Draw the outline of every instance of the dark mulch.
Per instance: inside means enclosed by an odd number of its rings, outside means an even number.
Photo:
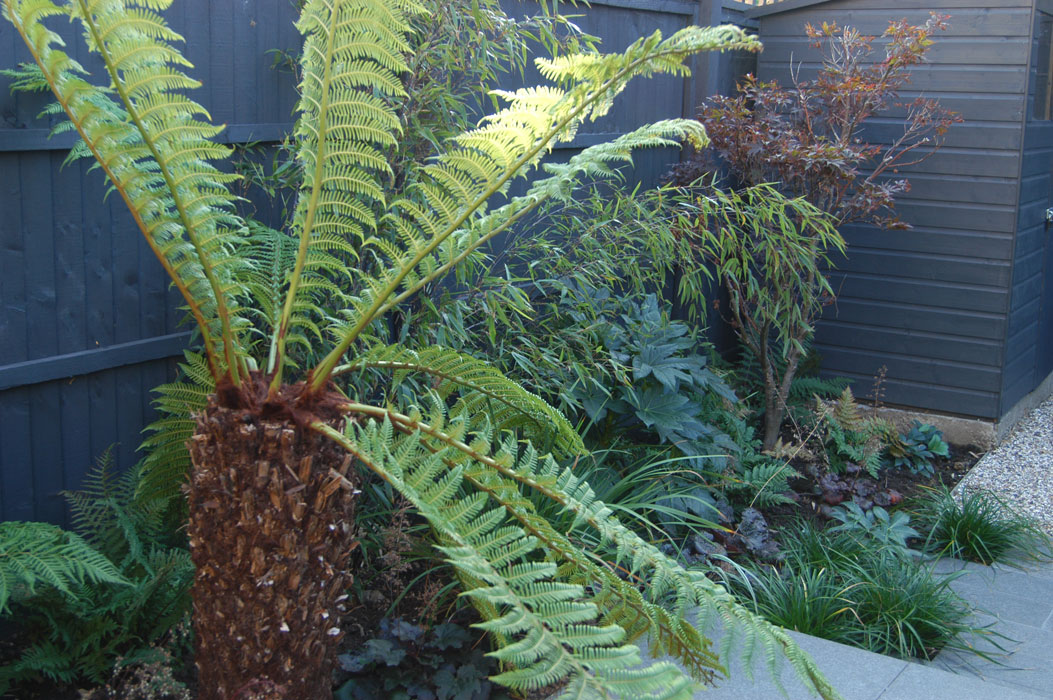
[[[830,522],[830,509],[852,499],[865,509],[877,505],[890,509],[900,506],[909,507],[911,499],[923,496],[929,491],[940,486],[954,487],[984,454],[984,450],[973,445],[965,446],[950,445],[950,455],[946,458],[938,458],[934,463],[934,473],[930,475],[913,474],[905,470],[882,469],[875,480],[864,471],[832,477],[815,465],[797,464],[793,466],[804,476],[790,482],[796,502],[762,509],[763,515],[776,539],[780,530],[796,527],[803,520],[822,527]]]

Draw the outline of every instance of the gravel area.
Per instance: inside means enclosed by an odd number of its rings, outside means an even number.
[[[981,459],[963,479],[959,488],[986,489],[994,492],[1023,512],[1035,518],[1049,533],[1053,535],[1053,396],[1041,404],[1019,423],[1004,441]]]

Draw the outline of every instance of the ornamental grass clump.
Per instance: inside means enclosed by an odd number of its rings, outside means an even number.
[[[972,608],[949,586],[958,574],[938,575],[915,559],[904,547],[892,546],[857,529],[823,531],[803,522],[782,540],[784,559],[777,567],[751,565],[724,576],[728,586],[747,606],[780,626],[867,650],[906,659],[930,658],[943,648],[980,653],[958,641],[972,634],[990,636],[990,632],[971,623]]]
[[[932,553],[989,565],[996,562],[1022,563],[1029,561],[1048,561],[1053,558],[1053,544],[1049,535],[1038,526],[1034,520],[1016,510],[1009,504],[990,491],[962,489],[960,495],[944,487],[935,489],[921,499],[917,507],[916,518],[927,533],[923,548]]]
[[[215,166],[231,154],[211,139],[221,131],[189,96],[198,86],[176,44],[182,40],[160,16],[171,0],[3,0],[3,13],[21,36],[62,109],[182,297],[204,352],[196,370],[213,389],[204,408],[191,419],[188,538],[196,573],[191,591],[200,699],[225,700],[250,691],[256,698],[329,699],[348,576],[346,562],[358,539],[351,525],[363,471],[389,483],[434,530],[440,555],[451,564],[493,638],[503,670],[492,680],[523,693],[562,681],[570,697],[690,698],[700,681],[711,681],[724,666],[703,634],[683,618],[689,608],[699,607],[771,660],[783,652],[808,685],[829,699],[837,694],[787,635],[746,610],[702,572],[688,571],[620,523],[579,476],[553,459],[581,454],[581,439],[560,413],[482,361],[436,346],[420,352],[389,342],[388,316],[549,199],[568,199],[581,176],[608,175],[637,148],[706,142],[700,123],[674,119],[642,127],[545,168],[522,195],[491,204],[517,178],[536,168],[555,143],[569,141],[583,122],[603,116],[631,78],[663,73],[684,76],[684,61],[698,51],[759,48],[741,29],[688,27],[665,39],[657,32],[614,54],[585,53],[537,61],[549,85],[495,94],[506,106],[443,145],[403,194],[389,197],[379,183],[392,175],[387,154],[398,146],[401,125],[391,105],[406,97],[409,18],[422,11],[412,0],[306,0],[297,26],[303,37],[299,107],[293,145],[302,174],[291,219],[284,230],[295,252],[273,286],[255,283],[274,270],[258,270],[232,190],[239,177]],[[430,388],[422,408],[357,392],[346,378],[366,373],[423,377]],[[539,515],[528,493],[553,502],[614,555],[604,559]],[[50,25],[73,21],[105,70],[99,79],[74,60]],[[672,655],[685,670],[666,661],[642,666],[634,639],[649,633],[655,653]],[[302,364],[290,352],[295,345],[312,349]]]

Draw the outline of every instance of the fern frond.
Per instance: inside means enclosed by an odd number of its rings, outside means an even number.
[[[180,70],[189,63],[169,44],[182,39],[168,28],[156,11],[171,4],[166,0],[122,1],[116,0],[73,0],[58,5],[50,0],[3,0],[3,13],[17,28],[66,115],[113,185],[124,199],[146,240],[182,294],[203,335],[214,376],[227,372],[236,383],[244,367],[235,332],[242,326],[234,297],[229,296],[238,259],[230,254],[242,223],[233,213],[233,198],[224,187],[237,177],[219,172],[209,161],[227,157],[227,149],[209,140],[220,130],[202,119],[208,113],[182,93],[199,85]],[[109,77],[109,86],[94,85],[86,81],[87,71],[61,49],[62,39],[43,24],[52,16],[66,16],[81,21],[89,47],[101,56]]]
[[[490,364],[470,356],[440,347],[431,347],[416,351],[395,345],[377,347],[363,354],[352,363],[337,369],[334,375],[372,369],[393,373],[392,387],[396,387],[410,375],[424,375],[431,378],[430,390],[444,400],[457,391],[459,398],[455,412],[470,415],[485,415],[498,430],[523,428],[529,440],[565,456],[581,455],[585,450],[581,438],[562,413],[503,374]]]
[[[568,200],[577,182],[585,176],[608,177],[616,173],[612,165],[630,163],[632,152],[637,149],[679,145],[683,139],[701,147],[706,142],[705,131],[696,120],[665,120],[637,129],[610,142],[586,148],[563,164],[548,164],[543,167],[550,175],[534,182],[525,194],[488,213],[481,212],[482,202],[464,217],[443,227],[440,222],[428,220],[426,211],[415,203],[401,203],[415,213],[418,221],[412,222],[397,216],[391,221],[405,244],[395,258],[382,258],[384,264],[378,273],[362,281],[365,287],[347,314],[350,320],[339,329],[340,343],[315,370],[316,381],[332,369],[359,333],[373,321],[418,292],[427,284],[447,274],[481,246],[513,226],[542,203],[550,199]],[[450,229],[454,223],[463,228]]]
[[[276,373],[272,387],[280,385],[287,336],[306,321],[296,312],[303,293],[311,290],[301,286],[301,279],[341,272],[345,267],[332,253],[309,260],[320,241],[354,259],[359,244],[376,228],[376,213],[385,203],[377,176],[392,173],[382,150],[395,145],[401,126],[388,100],[405,94],[398,75],[408,70],[403,55],[409,51],[407,14],[424,11],[409,0],[377,0],[369,4],[352,0],[312,0],[306,3],[297,26],[304,37],[299,113],[294,135],[298,144],[297,157],[304,173],[291,227],[299,237],[298,249],[267,369]]]
[[[695,685],[674,666],[665,661],[632,669],[641,663],[637,646],[623,643],[624,631],[616,625],[596,625],[597,608],[592,603],[581,601],[586,596],[583,586],[555,581],[557,567],[551,562],[537,560],[538,542],[514,525],[507,524],[504,510],[488,508],[486,493],[464,498],[459,488],[463,478],[463,467],[447,468],[448,447],[434,452],[421,444],[421,434],[395,435],[390,422],[370,421],[363,425],[352,424],[345,435],[323,425],[317,426],[393,486],[429,521],[443,544],[438,549],[465,578],[477,584],[465,593],[499,613],[477,626],[509,642],[491,654],[511,667],[491,680],[525,693],[567,679],[567,685],[560,697],[610,697],[610,690],[625,698],[684,699],[692,697]]]
[[[76,587],[88,582],[128,585],[127,581],[107,558],[93,548],[79,536],[46,523],[9,521],[0,523],[0,613],[7,612],[9,599],[13,596],[24,597],[34,595],[40,586],[53,588],[68,596],[74,596]]]
[[[783,493],[790,490],[788,480],[801,475],[787,463],[772,461],[767,461],[762,463],[746,468],[730,487],[734,489],[745,491],[747,500],[753,505],[760,507],[765,507],[794,502]]]
[[[186,362],[178,364],[184,380],[158,386],[155,390],[157,395],[153,403],[160,417],[143,430],[148,434],[139,448],[147,453],[142,462],[136,487],[135,500],[141,502],[168,502],[180,496],[180,487],[185,481],[191,465],[189,453],[186,446],[196,427],[192,414],[205,410],[208,396],[214,391],[215,385],[206,360],[200,355],[184,351]]]
[[[459,430],[444,429],[440,405],[428,417],[433,423],[425,422],[417,411],[407,415],[392,410],[360,404],[347,404],[346,411],[370,416],[408,434],[426,436],[455,451],[452,457],[444,450],[448,464],[463,470],[462,463],[468,461],[480,464],[523,487],[534,490],[562,507],[574,520],[573,528],[586,528],[603,544],[613,547],[617,555],[612,563],[638,580],[647,582],[646,598],[650,603],[670,600],[673,615],[682,618],[690,610],[698,608],[704,623],[717,616],[723,624],[722,656],[726,658],[735,642],[741,643],[747,671],[759,651],[777,680],[777,658],[786,658],[804,682],[825,698],[840,698],[807,654],[796,645],[786,631],[771,624],[738,604],[729,592],[699,571],[688,571],[619,522],[609,507],[597,499],[590,486],[568,468],[561,468],[551,457],[540,458],[529,444],[521,451],[513,439],[497,444],[478,445],[481,435],[470,445],[462,441],[469,428],[462,421]],[[530,513],[525,511],[520,516],[529,517]]]

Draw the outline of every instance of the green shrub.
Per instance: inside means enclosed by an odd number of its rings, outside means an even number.
[[[830,532],[846,532],[866,538],[881,547],[892,547],[904,553],[908,548],[908,539],[918,537],[919,533],[910,525],[910,518],[908,514],[901,511],[890,513],[880,506],[876,506],[866,511],[853,501],[849,501],[843,505],[833,509],[831,513],[832,518],[840,522],[840,525],[830,528]]]

